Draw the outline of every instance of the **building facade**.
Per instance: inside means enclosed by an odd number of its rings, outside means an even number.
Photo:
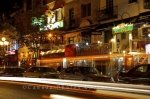
[[[37,1],[31,0],[27,0],[24,4],[22,11],[25,13],[18,12],[16,19],[20,18],[20,20],[24,20],[24,18],[30,18],[23,22],[19,23],[18,24],[16,20],[16,25],[19,24],[26,30],[21,30],[28,34],[34,32],[39,33],[40,39],[38,39],[36,44],[40,46],[39,50],[43,49],[41,53],[41,63],[45,63],[47,64],[63,62],[63,58],[68,58],[68,64],[70,65],[74,64],[79,65],[86,65],[88,64],[92,66],[99,66],[103,72],[107,70],[112,66],[109,65],[118,65],[114,68],[118,68],[123,65],[127,65],[126,70],[129,67],[134,65],[141,61],[139,59],[144,57],[145,62],[149,63],[149,59],[147,55],[145,57],[145,53],[149,53],[148,49],[149,39],[149,25],[150,19],[149,21],[150,14],[149,16],[150,7],[149,9],[150,1],[148,0],[121,0],[123,1],[117,0],[42,0]],[[40,25],[39,21],[34,21],[35,25],[31,27],[31,21],[34,16],[34,19],[41,17],[39,16],[44,15],[46,20],[44,25]],[[39,31],[39,27],[42,26],[43,31]],[[33,5],[28,5],[29,1]],[[53,63],[52,61],[53,57],[54,59]]]

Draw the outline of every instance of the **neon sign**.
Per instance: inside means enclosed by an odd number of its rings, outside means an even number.
[[[133,24],[125,24],[123,23],[117,26],[112,28],[114,34],[118,33],[122,33],[129,32],[133,30]]]
[[[46,23],[46,17],[47,16],[43,15],[42,16],[38,18],[36,17],[32,17],[32,25],[35,26],[39,26],[40,31],[43,30],[44,30]]]

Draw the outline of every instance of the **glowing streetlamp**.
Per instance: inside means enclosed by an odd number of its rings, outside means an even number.
[[[7,40],[6,39],[5,37],[2,37],[2,40],[3,42]]]
[[[8,46],[9,44],[9,42],[5,40],[7,39],[4,37],[3,36],[0,42],[0,45],[3,46],[4,49],[4,46]]]
[[[53,36],[50,32],[50,34],[48,34],[48,37],[51,38]]]

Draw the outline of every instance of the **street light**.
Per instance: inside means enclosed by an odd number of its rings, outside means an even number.
[[[3,36],[0,42],[0,45],[3,46],[5,46],[3,47],[4,49],[6,48],[4,47],[9,45],[9,42],[5,40],[7,39],[4,37]]]
[[[0,46],[4,47],[3,48],[3,53],[2,51],[3,55],[2,53],[3,62],[2,60],[3,63],[4,68],[5,66],[5,52],[7,49],[8,44],[9,46],[9,42],[5,40],[7,39],[4,37],[2,37],[0,42]],[[5,48],[6,45],[6,50]]]

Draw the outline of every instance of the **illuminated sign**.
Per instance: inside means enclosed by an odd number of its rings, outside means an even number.
[[[46,19],[45,15],[42,15],[42,16],[38,18],[36,17],[32,17],[32,25],[35,26],[39,26],[40,31],[43,30],[44,30],[46,23]]]
[[[117,26],[112,28],[114,34],[118,33],[122,33],[129,32],[133,30],[133,24],[125,24],[123,23]]]
[[[48,23],[50,24],[47,24],[47,28],[51,30],[58,28],[60,28],[64,26],[63,21],[64,20],[60,21],[59,21],[52,24]]]
[[[46,29],[50,29],[51,30],[63,27],[64,26],[62,16],[61,10],[60,8],[57,12],[57,16],[56,17],[56,12],[52,11],[48,11],[48,13],[46,13],[47,17],[47,22]]]
[[[13,51],[7,51],[7,54],[12,55],[16,54],[15,50],[11,50]]]
[[[35,17],[32,18],[32,25],[35,26],[39,26],[39,29],[40,31],[51,30],[59,28],[62,28],[64,25],[63,18],[62,20],[61,15],[57,16],[57,20],[56,18],[56,14],[52,11],[50,11],[45,14],[47,15],[43,15],[40,17],[39,18]]]

